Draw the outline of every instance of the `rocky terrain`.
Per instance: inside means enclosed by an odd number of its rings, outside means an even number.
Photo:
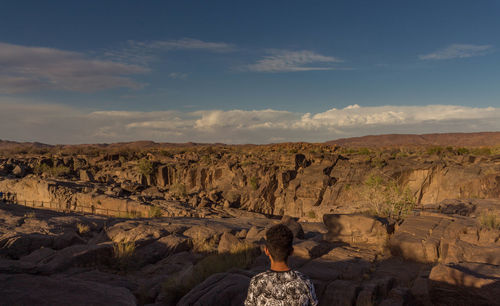
[[[250,277],[267,268],[267,260],[260,250],[265,229],[281,221],[292,227],[296,237],[292,266],[312,277],[322,305],[498,305],[500,270],[500,150],[498,146],[474,147],[429,145],[419,146],[350,147],[325,144],[292,143],[258,146],[250,145],[240,146],[188,144],[174,145],[145,142],[105,145],[50,146],[35,143],[22,145],[8,142],[0,155],[0,191],[4,200],[0,208],[0,304],[76,304],[240,305],[245,296]]]
[[[496,305],[500,291],[500,230],[497,225],[483,222],[472,216],[485,211],[500,217],[500,201],[486,200],[446,201],[432,208],[413,213],[394,226],[387,219],[358,214],[328,214],[323,216],[324,222],[297,222],[288,216],[281,219],[269,218],[256,213],[234,210],[233,217],[194,218],[170,217],[140,219],[107,218],[102,216],[67,214],[44,210],[35,210],[11,204],[0,204],[0,305],[48,305],[61,304],[84,305],[134,305],[138,304],[175,305],[240,305],[245,298],[250,278],[268,267],[268,260],[259,250],[266,228],[279,222],[287,224],[295,233],[294,255],[290,260],[292,267],[308,275],[313,281],[322,305]]]

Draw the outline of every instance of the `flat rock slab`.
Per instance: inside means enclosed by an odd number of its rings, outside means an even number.
[[[130,291],[124,288],[111,286],[96,282],[84,281],[74,278],[58,278],[42,276],[37,276],[25,274],[16,274],[12,275],[0,275],[0,305],[128,305],[136,305],[136,300]]]
[[[207,305],[230,306],[242,305],[246,297],[250,281],[250,277],[237,273],[221,273],[213,275],[194,288],[178,302],[178,306],[191,305],[198,305],[196,306]]]

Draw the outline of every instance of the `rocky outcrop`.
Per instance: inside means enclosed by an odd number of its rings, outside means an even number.
[[[239,214],[233,208],[233,218],[221,213],[218,218],[180,218],[126,219],[64,214],[51,211],[35,210],[9,204],[0,208],[0,281],[0,294],[14,301],[35,304],[51,303],[56,299],[63,301],[70,296],[76,305],[89,303],[189,305],[197,303],[211,305],[237,305],[244,301],[250,278],[270,266],[267,257],[259,252],[266,229],[283,221],[300,233],[294,240],[294,252],[289,261],[291,266],[311,278],[321,305],[377,305],[448,304],[466,300],[468,305],[495,303],[500,275],[498,269],[498,245],[500,230],[487,228],[471,216],[422,211],[406,218],[393,229],[385,220],[357,214],[325,214],[324,223],[299,222],[287,217],[280,220],[245,212]],[[470,213],[487,210],[491,212],[495,202],[473,203],[477,208]],[[435,205],[446,211],[457,211],[443,205]],[[381,242],[387,239],[392,253]],[[85,299],[83,292],[94,295]]]
[[[211,147],[179,153],[166,154],[162,151],[140,155],[138,151],[133,154],[106,153],[96,157],[82,155],[76,156],[28,157],[0,160],[0,172],[6,180],[0,182],[0,191],[15,191],[21,200],[31,201],[52,200],[66,207],[90,205],[90,201],[110,202],[110,206],[123,208],[137,206],[129,209],[144,215],[148,213],[149,207],[142,208],[140,204],[155,205],[154,201],[169,201],[176,200],[195,208],[240,208],[265,214],[286,215],[311,221],[321,221],[322,215],[329,213],[357,213],[373,210],[375,205],[369,195],[370,189],[367,183],[371,179],[381,180],[385,184],[399,186],[399,192],[407,192],[417,206],[438,203],[448,199],[479,199],[500,197],[500,160],[497,155],[473,154],[466,150],[445,151],[441,154],[432,154],[416,150],[404,151],[392,149],[373,151],[367,149],[350,151],[335,147],[306,144],[248,147]],[[119,198],[125,202],[117,205],[111,198]],[[71,196],[78,193],[83,194],[90,198]],[[108,197],[96,199],[96,195]],[[144,162],[147,167],[141,171]]]

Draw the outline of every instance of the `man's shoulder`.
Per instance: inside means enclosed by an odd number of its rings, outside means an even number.
[[[255,275],[251,278],[251,282],[256,282],[260,280],[265,279],[272,277],[272,276],[274,272],[267,270],[269,271],[266,271],[259,273]]]

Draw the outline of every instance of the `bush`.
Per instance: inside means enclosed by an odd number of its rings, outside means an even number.
[[[146,159],[141,159],[138,164],[138,169],[139,173],[145,176],[148,176],[152,174],[153,172],[153,163],[150,161]]]
[[[390,217],[397,219],[403,218],[415,207],[415,199],[408,187],[404,188],[394,180],[389,178],[385,180],[381,176],[373,175],[366,180],[362,189],[361,194],[365,201],[367,201],[370,206],[370,212],[377,216]]]
[[[500,220],[496,218],[498,217],[497,216],[491,213],[484,213],[486,214],[482,214],[480,218],[480,225],[485,228],[490,229],[500,229]]]
[[[113,255],[116,261],[115,264],[118,269],[124,271],[128,271],[132,267],[133,259],[135,251],[135,242],[121,242],[113,244]]]
[[[316,218],[316,213],[315,212],[311,210],[311,211],[308,212],[308,217],[310,218],[314,218],[312,219]]]
[[[175,183],[170,186],[170,191],[174,196],[179,197],[185,197],[187,196],[187,192],[186,187],[184,184],[180,183]]]
[[[161,208],[157,206],[151,206],[149,212],[149,217],[154,218],[162,217],[163,216],[163,212]]]
[[[46,164],[38,164],[40,165],[36,165],[34,169],[34,173],[38,175],[45,174],[51,177],[60,177],[68,174],[71,172],[70,168],[66,167],[62,165],[51,167]]]
[[[430,155],[441,155],[444,151],[444,149],[442,147],[438,146],[433,146],[435,147],[431,147],[427,149],[427,154]]]
[[[253,190],[257,190],[259,187],[259,179],[256,177],[254,176],[250,178],[250,185]]]

